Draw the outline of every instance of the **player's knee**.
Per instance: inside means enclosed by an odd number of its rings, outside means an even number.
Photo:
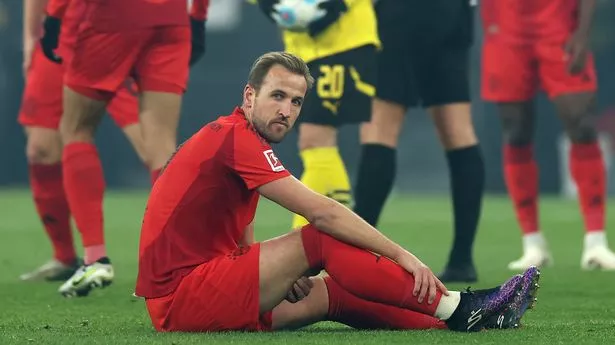
[[[434,120],[440,141],[443,147],[448,150],[472,146],[476,144],[478,141],[472,120],[471,109],[469,103],[458,103],[437,107],[433,107],[430,111]]]
[[[48,136],[38,136],[35,134],[29,136],[26,148],[26,156],[29,164],[52,164],[60,162],[61,160],[62,151],[61,142],[58,137]]]
[[[299,150],[303,150],[320,147],[332,147],[337,145],[337,130],[331,126],[303,123],[299,125],[299,135],[298,142]]]
[[[502,130],[504,142],[509,145],[514,146],[524,146],[528,145],[532,143],[533,137],[532,129],[528,126],[518,117],[509,117],[503,116],[501,121],[502,125]]]
[[[592,119],[588,116],[583,116],[575,118],[571,118],[564,120],[564,124],[566,132],[571,142],[576,143],[587,143],[596,141],[597,137],[597,133],[594,126]]]

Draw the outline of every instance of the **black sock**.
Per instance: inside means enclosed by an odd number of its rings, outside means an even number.
[[[468,264],[472,264],[472,249],[481,213],[482,201],[485,177],[484,164],[478,144],[473,146],[465,148],[452,150],[447,152],[447,159],[449,168],[454,216],[454,240],[452,249],[450,253],[448,266],[459,267]]]
[[[362,151],[359,167],[357,182],[354,194],[355,204],[354,211],[372,226],[376,226],[383,207],[392,189],[396,171],[396,150],[383,145],[373,144],[363,144]]]

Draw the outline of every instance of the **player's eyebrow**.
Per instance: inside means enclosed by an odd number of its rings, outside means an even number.
[[[284,91],[280,89],[275,89],[273,90],[272,90],[270,94],[272,95],[276,94],[280,94],[286,96],[288,95],[287,92]]]

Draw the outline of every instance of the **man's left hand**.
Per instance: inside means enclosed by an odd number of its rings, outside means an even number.
[[[287,295],[286,300],[291,303],[296,303],[301,300],[308,296],[310,292],[314,285],[312,281],[307,277],[302,277],[294,283]]]

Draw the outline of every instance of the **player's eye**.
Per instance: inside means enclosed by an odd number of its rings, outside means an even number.
[[[281,100],[284,99],[284,95],[280,93],[275,93],[274,95],[273,93],[273,98],[277,100]]]
[[[295,99],[292,101],[293,105],[297,106],[301,106],[303,102],[301,99]]]

